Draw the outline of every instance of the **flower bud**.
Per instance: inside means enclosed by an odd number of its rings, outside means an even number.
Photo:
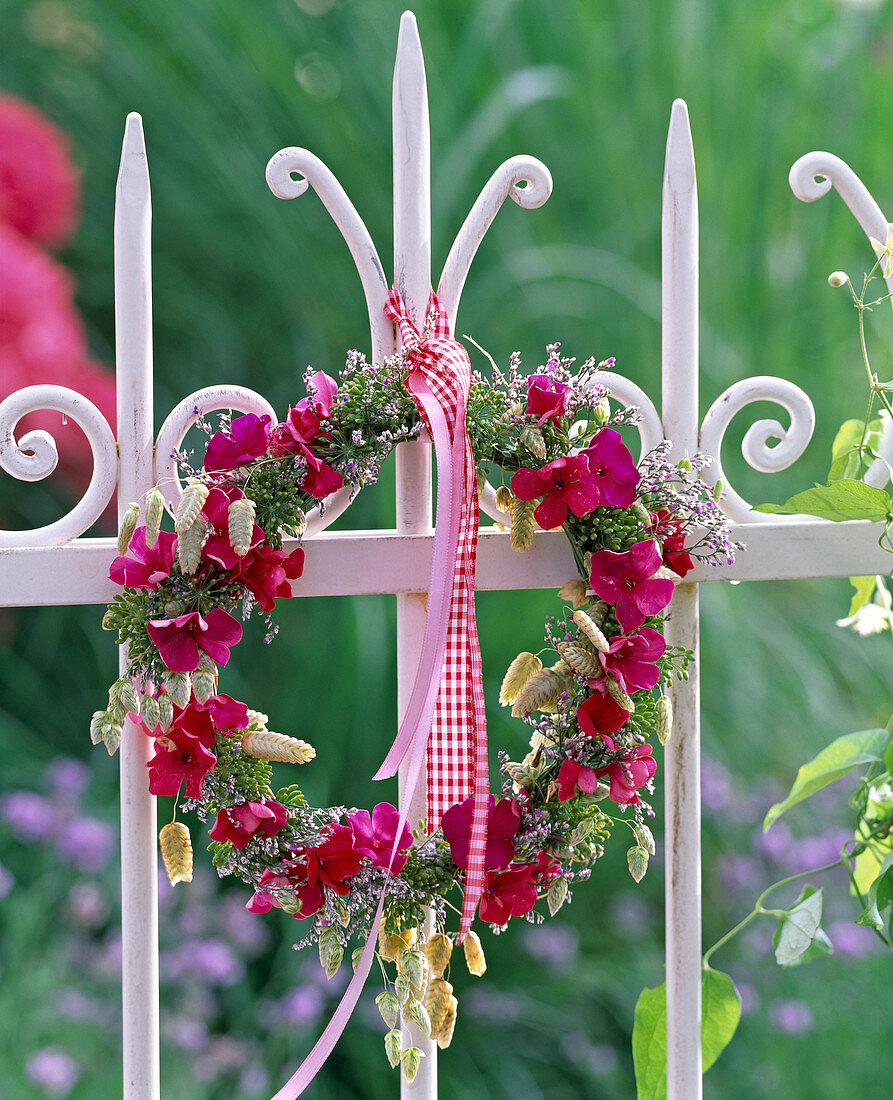
[[[831,287],[838,288],[846,284],[849,280],[846,272],[838,270],[831,273],[828,277],[828,282]]]
[[[610,418],[610,404],[607,395],[603,395],[594,405],[593,410],[598,421],[603,424]]]

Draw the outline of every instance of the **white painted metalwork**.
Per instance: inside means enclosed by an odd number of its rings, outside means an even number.
[[[276,416],[263,397],[247,389],[220,385],[189,395],[169,414],[153,444],[149,178],[139,115],[127,119],[116,201],[115,258],[118,459],[110,427],[84,397],[59,387],[30,387],[0,402],[0,467],[24,481],[48,477],[57,462],[55,443],[47,432],[13,434],[24,413],[49,408],[72,416],[85,429],[94,454],[94,472],[87,494],[67,516],[37,531],[0,533],[0,605],[106,603],[117,591],[107,575],[116,540],[81,537],[109,501],[117,480],[119,516],[157,480],[173,505],[180,491],[173,455],[197,417],[221,407]],[[671,113],[664,184],[662,244],[663,416],[638,385],[611,372],[595,376],[621,400],[640,406],[642,450],[667,437],[676,455],[705,449],[718,460],[709,478],[720,476],[722,439],[734,415],[755,400],[771,400],[788,411],[790,426],[760,420],[745,435],[744,456],[759,471],[779,470],[800,456],[813,430],[813,407],[802,390],[783,380],[759,377],[736,383],[713,403],[698,431],[698,233],[695,165],[686,106],[677,100]],[[430,442],[423,439],[398,447],[396,529],[389,531],[324,532],[350,499],[350,490],[308,520],[306,568],[296,595],[397,593],[398,700],[404,708],[424,630],[426,591],[432,551]],[[666,751],[667,852],[668,1097],[672,1100],[700,1098],[700,849],[698,684],[697,673],[673,689],[677,730]],[[127,724],[121,748],[122,887],[124,958],[124,1095],[129,1100],[159,1099],[155,800],[148,794],[145,767],[151,741]],[[726,510],[746,540],[748,550],[731,566],[697,567],[676,591],[666,632],[670,643],[697,649],[698,582],[886,573],[890,558],[877,546],[878,525],[754,515],[740,495],[729,489]],[[393,88],[394,164],[394,279],[420,328],[430,285],[430,148],[424,65],[415,18],[407,12],[401,21]],[[291,199],[313,188],[332,215],[356,262],[369,314],[372,355],[377,360],[395,351],[395,332],[381,310],[389,286],[371,238],[347,195],[322,161],[304,149],[287,148],[274,155],[266,170],[271,190]],[[500,206],[508,198],[528,209],[547,200],[552,182],[546,167],[531,157],[513,157],[500,166],[482,189],[449,254],[437,289],[454,323],[471,260]],[[503,532],[489,527],[480,533],[477,580],[479,589],[559,587],[574,571],[573,555],[562,532],[538,532],[528,553],[516,555]],[[836,187],[868,235],[884,242],[888,223],[850,167],[828,153],[811,153],[791,170],[791,186],[807,202]],[[402,1085],[404,1097],[434,1100],[437,1072],[434,1046],[413,1034],[428,1055],[413,1086]],[[488,485],[481,500],[484,511],[504,522]],[[413,816],[424,815],[424,798],[420,794]]]

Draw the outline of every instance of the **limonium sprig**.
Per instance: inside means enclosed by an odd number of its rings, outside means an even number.
[[[457,1000],[445,976],[463,893],[471,828],[471,798],[448,808],[440,823],[404,823],[394,805],[382,801],[370,811],[343,806],[311,807],[295,782],[273,793],[274,764],[307,765],[316,753],[304,740],[272,729],[268,716],[221,691],[220,677],[242,635],[242,622],[258,610],[272,637],[277,600],[293,596],[305,563],[300,540],[308,511],[340,489],[372,485],[396,444],[419,437],[423,426],[404,381],[408,370],[401,353],[372,364],[354,349],[337,380],[318,370],[305,374],[306,393],[277,424],[267,415],[224,416],[203,425],[209,437],[199,467],[182,455],[185,486],[178,508],[168,507],[174,530],[161,530],[165,486],[158,486],[130,511],[110,576],[123,586],[103,620],[128,650],[128,674],[111,685],[108,708],[94,713],[90,735],[114,752],[128,712],[154,744],[147,771],[150,792],[178,799],[161,847],[173,879],[186,882],[192,868],[191,837],[175,813],[194,813],[210,830],[212,862],[220,875],[235,875],[251,888],[245,906],[254,914],[279,909],[301,921],[299,947],[315,944],[329,978],[365,938],[382,896],[385,910],[377,945],[386,987],[377,1001],[389,1029],[385,1053],[410,1078],[419,1063],[394,1026],[398,1009],[446,1047],[456,1020]],[[580,572],[560,589],[557,613],[546,621],[543,649],[518,654],[504,677],[499,701],[529,727],[529,751],[519,762],[499,753],[502,790],[489,801],[484,886],[477,919],[499,933],[515,918],[538,922],[571,901],[571,887],[586,881],[613,836],[626,835],[630,873],[639,882],[654,851],[648,798],[656,774],[655,741],[664,744],[672,729],[666,688],[674,677],[685,676],[691,653],[664,643],[661,621],[674,589],[699,557],[723,561],[735,548],[712,494],[697,478],[704,461],[698,455],[674,465],[662,446],[636,465],[621,432],[637,422],[637,411],[614,401],[593,374],[613,367],[613,360],[586,359],[577,371],[556,343],[548,347],[546,362],[527,376],[515,354],[505,369],[472,376],[467,425],[479,470],[497,483],[497,502],[510,517],[512,547],[523,553],[538,529],[566,529]],[[469,971],[480,976],[487,966],[476,931],[463,941]],[[433,915],[434,934],[423,933],[426,913]]]

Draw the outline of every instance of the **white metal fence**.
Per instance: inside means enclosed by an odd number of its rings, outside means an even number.
[[[103,416],[85,397],[61,386],[27,386],[0,403],[0,466],[13,477],[34,482],[51,474],[58,460],[53,438],[42,430],[15,438],[16,423],[29,412],[51,409],[69,416],[83,428],[92,449],[95,468],[87,493],[65,517],[38,530],[0,533],[0,606],[103,603],[116,591],[107,577],[115,539],[82,537],[117,491],[119,515],[160,479],[179,485],[171,456],[198,415],[221,408],[276,415],[260,394],[222,384],[188,396],[170,413],[155,438],[153,410],[149,175],[140,117],[127,119],[117,194],[115,224],[117,442]],[[662,212],[662,412],[632,381],[612,374],[608,382],[616,397],[642,407],[642,447],[670,439],[677,455],[700,449],[717,457],[710,479],[720,476],[722,438],[733,417],[751,402],[770,400],[786,410],[789,425],[763,419],[748,429],[742,449],[750,466],[768,473],[797,460],[813,434],[812,402],[798,387],[779,378],[757,377],[737,382],[717,397],[701,422],[698,407],[698,225],[695,165],[685,103],[675,101],[669,125]],[[397,594],[398,706],[404,709],[424,628],[424,602],[412,597],[427,586],[432,547],[430,442],[423,440],[398,447],[396,529],[329,534],[324,530],[348,504],[348,491],[308,523],[306,568],[296,595]],[[671,1100],[696,1100],[701,1094],[700,1041],[701,899],[700,885],[699,693],[697,664],[690,679],[674,688],[675,733],[666,750],[666,923],[668,1027],[668,1094]],[[157,1100],[161,1093],[159,1061],[155,799],[148,794],[145,767],[152,743],[128,722],[120,751],[121,784],[124,1094],[129,1100]],[[872,525],[789,517],[768,521],[750,508],[726,481],[726,510],[748,547],[733,566],[698,567],[675,592],[667,641],[698,651],[698,583],[721,580],[785,579],[882,573],[890,566]],[[401,22],[393,89],[394,165],[394,280],[415,320],[421,319],[431,285],[429,131],[424,64],[414,17],[407,12]],[[274,155],[266,172],[271,190],[286,199],[313,188],[340,229],[356,263],[369,314],[372,355],[376,360],[395,351],[394,332],[382,309],[389,283],[367,230],[335,177],[313,153],[292,147]],[[528,210],[544,203],[552,190],[548,169],[530,156],[506,160],[487,182],[456,238],[436,288],[451,318],[456,318],[462,289],[477,247],[507,197]],[[490,527],[481,532],[477,576],[479,589],[559,587],[574,571],[573,556],[562,532],[538,533],[526,555],[514,555],[507,536]],[[835,186],[869,236],[885,241],[888,223],[860,181],[844,163],[828,153],[810,153],[791,169],[791,186],[799,198],[811,202]],[[418,1077],[402,1094],[430,1100],[436,1095],[436,1048],[429,1041]],[[488,486],[481,507],[502,519]]]

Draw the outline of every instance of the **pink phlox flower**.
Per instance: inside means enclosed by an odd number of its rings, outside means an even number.
[[[586,515],[593,511],[601,501],[597,486],[589,476],[588,459],[583,454],[576,456],[562,457],[536,470],[523,467],[514,474],[511,481],[511,490],[518,499],[531,500],[544,497],[533,513],[536,521],[542,529],[547,530],[558,528],[566,521],[568,508],[578,517]]]
[[[204,777],[215,765],[216,757],[207,744],[208,737],[192,708],[188,707],[175,720],[170,727],[155,739],[156,754],[147,764],[150,774],[149,790],[153,795],[175,796],[185,781],[185,796],[194,800],[200,797]],[[207,723],[210,728],[210,740],[213,745],[213,729],[208,716]]]
[[[306,397],[297,402],[294,407],[289,407],[285,420],[274,428],[274,453],[305,453],[302,448],[309,448],[321,434],[324,439],[329,437],[322,430],[321,421],[330,417],[332,401],[337,393],[337,384],[334,379],[323,372],[319,371],[310,376],[309,382],[310,388],[314,391],[312,397]]]
[[[248,710],[247,705],[234,699],[225,693],[221,693],[210,697],[205,703],[201,704],[194,702],[190,704],[198,710],[208,710],[217,731],[231,734],[240,732],[246,728],[248,721]]]
[[[119,556],[114,559],[109,569],[109,578],[115,583],[130,588],[156,588],[159,582],[165,580],[169,575],[175,559],[177,535],[167,532],[159,532],[155,546],[149,548],[145,538],[146,526],[139,526],[134,532],[129,545],[129,550],[133,556]]]
[[[400,816],[399,812],[393,805],[383,802],[376,805],[371,812],[361,809],[348,814],[346,820],[354,835],[354,847],[357,852],[370,859],[374,866],[387,870],[397,834],[397,828]],[[412,847],[413,839],[408,823],[404,821],[396,853],[390,867],[391,875],[398,875],[403,868],[407,857],[403,853]]]
[[[629,507],[635,502],[636,490],[641,476],[627,447],[623,444],[621,435],[612,428],[602,428],[594,436],[588,448],[580,453],[587,458],[590,476],[598,492],[600,505],[625,508]]]
[[[307,493],[317,499],[324,499],[344,486],[343,476],[332,467],[307,450],[304,456],[307,466],[307,474],[299,486]]]
[[[272,894],[265,890],[260,889],[255,891],[252,897],[245,905],[245,909],[249,912],[255,914],[264,914],[270,911],[273,906],[281,907],[278,901]]]
[[[651,523],[647,530],[655,535],[662,543],[663,563],[682,578],[695,567],[691,556],[685,549],[685,535],[683,522],[672,518],[673,514],[668,508],[663,508],[651,513]]]
[[[223,487],[217,485],[211,489],[202,509],[202,514],[208,521],[213,529],[202,549],[202,556],[214,562],[226,571],[238,570],[245,559],[237,555],[230,542],[228,509],[232,503],[245,497],[244,492],[236,486],[231,485]],[[265,542],[265,534],[258,525],[254,523],[249,546],[248,554]]]
[[[570,387],[553,379],[547,374],[536,374],[527,378],[528,394],[526,412],[537,417],[537,422],[541,427],[549,418],[557,422],[566,412]]]
[[[534,908],[537,898],[537,888],[532,879],[537,866],[533,864],[513,864],[506,870],[487,872],[484,891],[480,900],[479,916],[484,922],[500,925],[506,924],[511,917],[524,915]]]
[[[203,616],[198,612],[189,613],[165,620],[149,620],[147,627],[148,634],[157,648],[166,667],[176,672],[193,672],[198,668],[200,649],[223,668],[229,660],[230,648],[242,638],[242,627],[230,614],[216,607]]]
[[[206,449],[204,469],[210,471],[224,471],[233,469],[262,457],[266,453],[272,432],[271,417],[267,414],[260,417],[253,413],[248,413],[233,420],[228,428],[217,431],[211,438]]]
[[[615,614],[622,631],[627,634],[641,625],[647,617],[656,614],[669,604],[674,592],[674,581],[653,576],[662,565],[662,555],[654,538],[635,543],[628,552],[618,553],[607,550],[598,551],[592,554],[589,581],[594,592],[602,599],[615,606]]]
[[[246,907],[253,912],[267,912],[271,906],[282,908],[282,904],[270,890],[287,890],[293,894],[299,905],[298,911],[292,915],[297,919],[310,917],[321,909],[325,900],[325,890],[321,882],[307,883],[308,865],[305,861],[287,861],[282,870],[265,869],[258,881],[259,889]]]
[[[558,784],[557,798],[561,801],[567,801],[576,796],[578,790],[586,794],[593,794],[598,786],[597,772],[593,769],[573,760],[564,760],[555,779]]]
[[[511,798],[501,799],[497,805],[493,794],[488,796],[488,819],[486,836],[485,869],[496,869],[508,866],[514,855],[514,846],[512,842],[520,824],[520,810],[516,801]],[[453,805],[442,816],[441,829],[450,846],[451,857],[458,868],[467,868],[473,815],[473,797],[469,797],[461,803]]]
[[[294,850],[306,856],[307,872],[307,883],[312,887],[319,885],[327,886],[337,894],[344,896],[349,892],[348,880],[356,874],[360,866],[361,856],[354,846],[354,834],[349,826],[334,824],[327,839],[312,848],[300,847]]]
[[[545,850],[541,850],[538,855],[536,864],[532,864],[532,880],[539,886],[547,886],[561,874],[561,864]]]
[[[265,838],[272,837],[283,828],[287,820],[287,811],[285,806],[275,800],[250,801],[219,809],[213,829],[209,832],[211,839],[218,842],[230,841],[236,849],[243,849],[255,835],[259,834]]]
[[[273,610],[276,598],[289,598],[293,595],[290,582],[302,576],[304,561],[304,551],[300,547],[288,554],[281,550],[276,550],[265,543],[248,553],[237,565],[235,574],[251,592],[261,610],[265,612]]]
[[[611,640],[608,653],[599,652],[599,660],[605,672],[613,675],[628,694],[632,694],[636,691],[654,687],[661,675],[657,663],[666,650],[666,642],[660,633],[650,628],[644,628],[639,633],[629,636],[619,636]],[[597,682],[590,681],[590,687],[598,687]]]
[[[629,717],[629,713],[616,702],[610,694],[603,694],[596,692],[578,707],[576,714],[578,724],[583,731],[593,737],[600,733],[614,733],[622,727]]]
[[[640,744],[631,749],[625,757],[595,770],[596,776],[608,775],[610,782],[609,798],[619,805],[633,805],[639,803],[638,789],[646,785],[656,772],[656,763],[652,755],[652,747],[648,744]],[[610,750],[615,751],[619,748],[611,738],[603,735],[602,740]]]
[[[76,225],[80,211],[78,176],[72,163],[67,136],[43,114],[21,99],[3,93],[0,97],[0,221],[12,227],[25,237],[44,246],[55,247],[63,245]]]

